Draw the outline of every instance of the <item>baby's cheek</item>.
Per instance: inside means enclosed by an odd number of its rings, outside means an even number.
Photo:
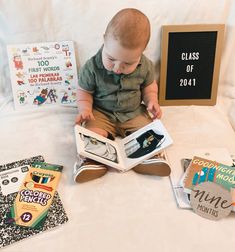
[[[113,68],[113,64],[111,63],[107,63],[107,61],[104,65],[107,70],[111,70]]]

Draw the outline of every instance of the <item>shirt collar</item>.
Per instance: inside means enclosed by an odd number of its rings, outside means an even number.
[[[102,56],[103,44],[97,53],[95,57],[96,65],[97,63],[98,68],[103,69],[104,69],[104,67],[102,61]]]

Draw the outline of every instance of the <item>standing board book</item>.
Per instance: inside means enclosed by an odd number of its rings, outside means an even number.
[[[99,135],[81,126],[77,125],[75,127],[76,145],[78,154],[89,158],[117,169],[121,171],[127,171],[143,161],[153,156],[162,151],[173,143],[173,141],[170,136],[166,129],[160,120],[156,120],[151,123],[140,129],[128,136],[124,138],[116,137],[114,141]]]
[[[68,218],[60,198],[57,191],[54,196],[43,226],[39,229],[30,228],[16,225],[13,224],[9,221],[8,216],[10,210],[18,193],[19,188],[25,177],[32,163],[37,162],[44,162],[44,158],[41,156],[36,156],[31,158],[18,161],[11,163],[0,165],[0,248],[4,247],[24,239],[35,235],[41,233],[45,231],[61,225],[67,222]]]
[[[235,187],[234,189],[235,183],[235,167],[230,166],[214,161],[203,158],[196,156],[194,156],[187,169],[182,180],[183,180],[184,191],[188,193],[190,193],[193,188],[199,184],[206,182],[212,182],[218,184],[222,186],[227,190],[231,192],[232,199],[233,211],[235,210]]]
[[[172,149],[168,151],[169,163],[174,164],[174,168],[171,173],[170,178],[171,183],[173,191],[175,195],[176,202],[179,208],[191,209],[190,200],[190,195],[184,191],[183,180],[184,180],[184,176],[194,156],[198,156],[202,158],[213,160],[217,160],[217,162],[225,164],[232,167],[233,161],[232,156],[226,148],[218,148],[214,147],[208,148],[187,148],[187,150],[184,147],[172,150]]]
[[[76,105],[77,70],[76,60],[75,59],[74,46],[72,41],[63,41],[61,42],[50,42],[26,44],[22,44],[8,45],[7,48],[10,72],[15,108],[18,109],[41,107],[52,105]]]

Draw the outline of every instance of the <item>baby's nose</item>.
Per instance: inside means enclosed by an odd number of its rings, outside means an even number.
[[[123,64],[121,62],[117,62],[117,64],[116,62],[113,68],[113,71],[119,73],[121,72],[123,68]]]

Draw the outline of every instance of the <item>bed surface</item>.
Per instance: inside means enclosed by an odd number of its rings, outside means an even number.
[[[17,112],[13,111],[1,114],[1,136],[0,147],[1,151],[0,164],[37,155],[43,155],[46,161],[64,165],[64,170],[58,189],[59,193],[69,218],[68,222],[60,227],[6,247],[3,251],[18,252],[34,251],[111,251],[196,251],[200,248],[207,249],[222,247],[228,251],[232,251],[231,244],[235,244],[235,240],[232,234],[235,222],[234,213],[225,219],[215,222],[199,217],[191,211],[179,209],[176,204],[169,177],[161,178],[141,175],[131,171],[124,173],[120,173],[112,169],[102,178],[83,184],[75,184],[72,180],[72,171],[76,156],[75,138],[73,130],[76,108],[51,108],[46,110],[41,109],[25,112]],[[226,117],[217,106],[211,107],[191,106],[187,107],[164,107],[162,120],[175,142],[167,151],[170,160],[177,160],[171,164],[173,175],[179,168],[179,161],[191,150],[198,148],[225,148],[232,154],[235,149],[235,136],[233,130]]]

